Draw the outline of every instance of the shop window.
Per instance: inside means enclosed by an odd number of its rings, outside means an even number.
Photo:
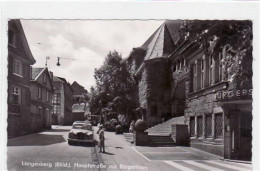
[[[197,135],[198,137],[202,137],[203,135],[203,117],[202,116],[198,116],[197,119]]]
[[[195,136],[195,117],[190,117],[190,136],[193,137]]]
[[[13,74],[18,75],[22,77],[23,71],[23,69],[22,62],[16,59],[14,59],[13,64]]]
[[[223,137],[223,118],[222,113],[218,113],[220,114],[215,114],[215,138],[222,139]]]
[[[212,137],[212,115],[210,114],[208,115],[206,115],[205,118],[205,137],[208,138]]]

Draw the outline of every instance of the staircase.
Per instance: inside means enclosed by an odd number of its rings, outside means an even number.
[[[149,140],[151,146],[175,146],[175,142],[173,140],[171,136],[172,130],[172,124],[184,124],[184,116],[180,116],[182,117],[176,117],[169,120],[163,123],[158,124],[152,127],[147,129],[145,132],[148,132]]]
[[[172,124],[184,124],[184,116],[180,116],[182,117],[176,117],[171,119],[167,121],[153,126],[147,129],[145,132],[148,132],[148,135],[157,136],[170,136],[172,132]]]

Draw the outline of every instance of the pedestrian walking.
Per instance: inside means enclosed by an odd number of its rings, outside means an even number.
[[[104,154],[105,152],[105,142],[104,131],[104,127],[102,126],[100,126],[99,137],[99,141],[100,139],[99,143],[100,149],[99,153],[101,153],[103,151]]]

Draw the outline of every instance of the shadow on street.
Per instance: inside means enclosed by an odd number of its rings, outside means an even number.
[[[54,144],[65,142],[67,142],[66,141],[62,135],[52,135],[40,134],[36,134],[33,138],[29,137],[23,138],[25,139],[13,140],[9,140],[7,144],[7,146],[42,146]]]
[[[69,132],[71,130],[69,129],[50,129],[48,130],[44,131],[46,132]]]

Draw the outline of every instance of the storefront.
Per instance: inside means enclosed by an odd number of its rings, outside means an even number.
[[[217,98],[224,112],[224,158],[238,160],[251,160],[252,154],[251,149],[252,151],[252,89],[244,89],[242,90],[234,90],[222,92],[219,92]]]

